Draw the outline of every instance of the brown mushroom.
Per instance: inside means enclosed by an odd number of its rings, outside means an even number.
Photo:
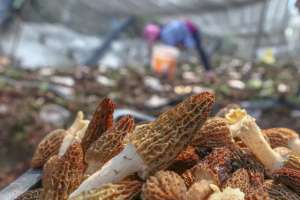
[[[218,117],[215,117],[208,119],[203,125],[196,133],[193,139],[192,144],[194,146],[198,146],[211,148],[220,147],[231,145],[232,145],[234,141],[232,136],[226,119]]]
[[[44,190],[42,196],[44,200],[49,200],[58,199],[62,200],[67,199],[69,194],[78,187],[82,180],[85,167],[83,159],[83,152],[81,146],[79,142],[74,142],[68,149],[65,154],[61,158],[57,155],[50,158],[46,163],[43,170],[44,171],[43,180],[42,179]]]
[[[43,166],[47,161],[49,158],[55,155],[57,155],[61,144],[66,134],[66,130],[60,129],[58,129],[51,132],[41,141],[36,149],[31,161],[31,167],[34,168],[38,168],[43,167]]]
[[[66,130],[62,129],[58,129],[48,134],[39,144],[34,154],[31,162],[31,166],[34,168],[38,168],[43,167],[43,166],[49,158],[55,155],[60,154],[61,157],[67,149],[72,143],[76,139],[82,138],[85,132],[87,126],[89,122],[86,120],[84,120],[84,116],[82,112],[80,111],[79,111],[72,125]]]
[[[123,148],[123,140],[127,133],[132,132],[132,131],[134,127],[134,121],[132,117],[130,116],[125,116],[120,120],[110,129],[109,129],[102,135],[90,146],[85,155],[85,161],[88,165],[88,167],[85,173],[89,175],[93,173],[99,169],[108,161],[113,157],[119,153]]]
[[[268,129],[262,130],[263,134],[265,134],[267,137],[270,144],[272,148],[281,147],[285,147],[289,148],[295,152],[299,154],[300,154],[300,141],[298,133],[290,129],[286,128],[272,128]]]
[[[266,180],[263,185],[264,188],[268,193],[270,200],[299,200],[300,198],[300,196],[299,196],[291,190],[284,185],[280,183],[277,183],[273,180]]]
[[[107,130],[112,127],[113,123],[113,114],[115,107],[115,105],[110,99],[106,98],[100,102],[97,107],[95,112],[94,113],[87,129],[85,135],[82,140],[82,146],[84,153],[89,148],[92,143],[96,140]]]
[[[197,164],[198,160],[199,162],[199,157],[197,153],[195,148],[193,146],[189,146],[179,154],[168,169],[169,170],[174,171],[179,174],[183,173],[183,172]]]
[[[168,200],[187,200],[187,190],[183,180],[182,179],[179,175],[174,172],[168,171],[158,171],[158,172],[148,178],[146,183],[144,185],[142,191],[142,196],[144,200],[163,200],[161,199]]]

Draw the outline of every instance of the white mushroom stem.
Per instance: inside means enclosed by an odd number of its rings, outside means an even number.
[[[296,139],[291,140],[288,145],[289,148],[293,151],[299,154],[300,154],[300,139],[298,138],[294,138]]]
[[[148,167],[144,163],[143,159],[140,157],[136,151],[136,148],[131,144],[127,144],[121,153],[114,157],[108,162],[99,170],[92,175],[84,181],[81,184],[72,194],[71,192],[70,198],[76,196],[82,192],[90,190],[94,188],[98,188],[105,184],[109,183],[113,183],[121,180],[127,176],[136,172],[144,171]]]
[[[233,125],[231,125],[232,129],[236,132],[234,134],[238,136],[248,147],[260,161],[266,168],[272,172],[273,171],[282,167],[286,159],[282,157],[279,153],[275,152],[270,146],[265,139],[260,129],[257,125],[254,118],[248,115],[247,115],[243,117]]]
[[[77,114],[75,121],[73,123],[67,131],[67,133],[63,140],[62,144],[60,146],[59,152],[58,154],[60,157],[64,155],[68,148],[76,141],[82,142],[81,141],[87,129],[89,122],[89,120],[84,120],[84,116],[81,110]]]

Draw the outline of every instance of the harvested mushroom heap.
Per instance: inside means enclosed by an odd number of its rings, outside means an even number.
[[[247,114],[245,110],[242,115],[240,110],[232,110],[231,115],[236,117],[236,121],[231,126],[233,131],[236,136],[240,138],[260,161],[265,167],[268,170],[276,177],[281,181],[290,187],[294,189],[295,192],[300,193],[300,157],[296,155],[292,152],[284,156],[280,155],[278,152],[274,151],[265,139],[262,132],[256,123],[254,118]]]
[[[128,175],[138,171],[142,178],[146,178],[150,174],[161,169],[167,168],[180,152],[188,146],[189,142],[194,136],[196,130],[199,129],[206,120],[214,102],[214,95],[208,92],[205,92],[198,95],[192,96],[160,116],[154,121],[148,124],[136,128],[133,132],[129,142],[124,148],[123,151],[106,163],[102,168],[87,179],[80,185],[78,189],[71,194],[72,197],[84,191],[99,187],[107,183],[113,183],[122,179]]]

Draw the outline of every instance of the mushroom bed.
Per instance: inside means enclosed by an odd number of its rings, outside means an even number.
[[[108,98],[101,101],[90,120],[84,119],[84,115],[80,110],[72,125],[67,129],[53,130],[40,142],[32,158],[31,168],[43,168],[42,187],[30,190],[16,199],[75,200],[128,200],[132,199],[159,200],[256,200],[264,199],[286,200],[293,200],[300,199],[300,153],[300,142],[297,132],[287,128],[278,128],[260,129],[253,117],[248,114],[246,110],[238,106],[222,108],[214,117],[209,115],[215,101],[215,95],[210,92],[204,92],[190,97],[163,113],[154,121],[136,125],[132,116],[125,116],[116,122],[112,121],[115,104]]]

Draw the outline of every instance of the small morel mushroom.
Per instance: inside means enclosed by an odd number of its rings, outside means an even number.
[[[300,198],[300,196],[299,196],[291,190],[284,185],[280,183],[277,183],[273,180],[266,180],[263,185],[264,189],[268,192],[269,198],[271,200],[299,200]]]
[[[141,190],[142,186],[142,182],[138,180],[123,180],[118,182],[106,184],[99,188],[92,189],[88,191],[85,191],[76,196],[68,199],[71,200],[94,200],[92,199],[99,200],[130,200],[134,198]]]
[[[58,129],[48,134],[39,144],[33,156],[31,163],[31,167],[36,168],[44,167],[43,166],[49,158],[53,156],[58,154],[62,155],[73,141],[73,139],[77,137],[77,135],[83,135],[85,131],[85,128],[89,122],[88,121],[83,119],[84,118],[83,113],[79,111],[76,118],[70,128],[66,130],[62,129]]]
[[[275,171],[273,174],[276,180],[278,180],[282,183],[286,185],[292,189],[295,192],[299,195],[300,195],[300,171],[298,170],[293,169],[285,167],[284,167]]]
[[[24,193],[15,199],[16,200],[39,200],[41,199],[41,195],[43,191],[43,189],[41,188],[38,189],[30,190]]]
[[[211,184],[206,180],[202,180],[198,182],[195,182],[189,189],[187,195],[187,199],[190,200],[204,200],[208,198],[218,187],[212,184]]]
[[[134,121],[132,117],[130,116],[125,116],[120,120],[111,128],[109,129],[102,135],[90,146],[85,155],[85,161],[88,165],[88,167],[85,173],[89,175],[93,173],[99,169],[108,161],[113,157],[119,153],[123,148],[123,140],[127,133],[132,132],[132,131],[134,127]]]
[[[189,146],[179,154],[176,158],[172,164],[168,169],[169,170],[174,171],[179,174],[183,173],[183,172],[197,164],[198,160],[199,162],[199,157],[196,150],[193,146]]]
[[[31,163],[31,167],[34,168],[38,168],[43,167],[43,166],[47,161],[49,158],[55,155],[57,155],[61,144],[66,134],[66,130],[62,129],[58,129],[49,133],[39,144],[32,158]]]
[[[194,183],[202,180],[206,180],[210,183],[218,186],[222,185],[225,180],[230,177],[233,170],[232,162],[233,156],[233,152],[228,148],[216,148],[198,164],[187,170],[181,175],[186,183],[187,187],[189,187]]]
[[[263,188],[263,184],[257,181],[252,181],[251,178],[251,171],[249,171],[243,168],[240,168],[232,174],[232,176],[226,180],[225,184],[223,184],[222,188],[224,189],[229,187],[232,188],[239,188],[245,195],[245,199],[248,200],[253,200],[257,199],[258,200],[263,199],[267,199],[268,195],[267,194],[264,190]]]
[[[69,194],[78,187],[82,180],[85,167],[83,157],[83,152],[81,146],[79,142],[74,142],[68,149],[65,154],[60,158],[57,154],[49,159],[44,166],[44,174],[42,179],[44,190],[42,194],[42,199],[47,200],[51,200],[56,199],[63,200],[67,199]]]
[[[286,128],[269,128],[271,129],[266,129],[262,131],[267,137],[270,144],[272,148],[281,147],[285,147],[289,148],[295,152],[299,154],[300,154],[300,141],[298,133],[290,129]]]
[[[95,112],[94,113],[84,136],[82,140],[82,147],[84,152],[88,151],[87,150],[93,142],[99,138],[105,131],[112,127],[113,123],[113,114],[115,107],[115,105],[110,99],[106,98],[100,102],[97,107]]]
[[[187,200],[187,190],[183,180],[182,179],[179,175],[174,172],[168,171],[159,171],[154,175],[149,177],[143,187],[142,192],[142,196],[144,200]]]
[[[194,136],[196,130],[201,127],[206,120],[214,102],[214,95],[208,92],[206,92],[193,96],[185,100],[181,103],[161,115],[154,121],[148,124],[136,128],[133,132],[130,138],[130,142],[124,147],[123,151],[106,163],[102,168],[92,175],[81,184],[78,189],[71,194],[72,197],[85,190],[89,190],[93,188],[100,187],[104,184],[111,183],[121,180],[128,175],[137,172],[139,172],[140,177],[145,178],[149,175],[159,170],[167,168],[182,150],[186,148],[191,140]]]
[[[243,168],[241,168],[239,169],[233,173],[231,177],[226,180],[222,187],[223,188],[231,187],[232,188],[238,188],[247,195],[251,187],[250,178],[247,170]]]
[[[208,119],[203,125],[196,133],[193,139],[192,144],[194,146],[198,146],[211,148],[227,146],[228,145],[232,145],[233,143],[234,142],[226,119],[218,117],[215,117]]]

